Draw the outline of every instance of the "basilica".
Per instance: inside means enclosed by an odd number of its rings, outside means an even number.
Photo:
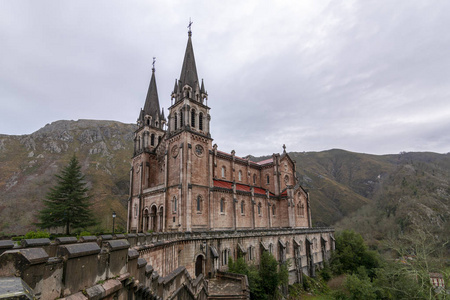
[[[175,82],[167,120],[160,108],[154,67],[144,106],[139,115],[134,141],[134,156],[132,160],[130,199],[128,209],[128,232],[147,232],[254,229],[273,228],[300,228],[311,227],[311,220],[308,193],[297,183],[295,163],[284,150],[282,154],[274,154],[268,159],[256,162],[237,156],[234,151],[227,153],[221,152],[213,142],[210,123],[212,119],[204,82],[198,79],[191,34],[190,31],[180,76]]]
[[[334,247],[334,230],[330,228],[314,228],[311,221],[310,198],[308,192],[299,185],[296,175],[296,163],[290,157],[283,144],[283,152],[271,155],[268,159],[257,161],[237,156],[235,152],[227,153],[220,151],[213,141],[210,123],[213,118],[210,111],[208,94],[203,79],[199,81],[190,29],[180,76],[175,81],[167,118],[160,106],[154,65],[144,106],[140,111],[134,136],[134,149],[130,172],[130,192],[128,201],[127,232],[131,234],[171,239],[167,244],[155,244],[139,249],[140,254],[160,275],[165,276],[177,268],[184,267],[193,278],[214,278],[218,272],[228,271],[228,259],[242,257],[250,264],[258,264],[263,251],[269,251],[281,264],[290,259],[289,282],[301,282],[301,274],[314,275],[316,268],[320,268],[327,259]]]

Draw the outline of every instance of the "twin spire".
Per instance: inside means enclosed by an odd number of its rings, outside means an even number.
[[[179,81],[175,80],[174,90],[172,93],[172,97],[181,92],[181,88],[187,85],[190,86],[193,91],[201,95],[201,99],[207,98],[207,93],[204,86],[203,79],[200,88],[197,72],[192,42],[191,38],[192,34],[190,26],[191,26],[192,22],[190,22],[188,28],[189,28],[188,35],[188,40],[181,72]],[[153,58],[152,76],[150,82],[144,107],[140,114],[138,121],[138,125],[142,126],[145,125],[150,125],[156,127],[162,128],[163,121],[166,122],[164,115],[164,111],[160,109],[155,77],[155,58]],[[151,118],[150,124],[145,120],[146,116]]]

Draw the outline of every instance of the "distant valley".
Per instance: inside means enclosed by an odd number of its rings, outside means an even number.
[[[354,228],[364,235],[366,239],[375,244],[388,234],[396,234],[414,225],[430,228],[440,234],[450,235],[450,154],[422,153],[404,153],[388,155],[370,155],[334,149],[320,152],[289,152],[290,156],[296,161],[299,183],[310,192],[313,222],[314,226],[334,226],[338,228]],[[22,234],[35,228],[36,213],[42,206],[42,200],[54,182],[54,175],[66,164],[74,152],[78,156],[90,188],[94,203],[93,208],[101,223],[95,230],[108,230],[112,225],[111,214],[114,210],[118,215],[117,225],[126,229],[126,210],[129,182],[130,159],[132,155],[134,124],[125,124],[113,121],[80,120],[76,121],[56,121],[29,135],[0,135],[0,235]]]

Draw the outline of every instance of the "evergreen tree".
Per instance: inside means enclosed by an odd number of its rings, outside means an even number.
[[[57,184],[51,188],[44,201],[45,206],[39,213],[39,217],[40,223],[36,224],[42,228],[60,227],[65,226],[67,235],[70,235],[70,228],[83,228],[97,224],[90,208],[90,196],[87,194],[88,190],[84,181],[85,176],[81,173],[81,168],[75,155],[74,155],[67,166],[62,170],[60,174],[54,175],[57,179]]]

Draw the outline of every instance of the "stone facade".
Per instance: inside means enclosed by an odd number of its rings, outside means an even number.
[[[220,271],[228,271],[228,257],[236,258],[243,255],[248,263],[258,264],[261,251],[269,251],[281,262],[291,260],[290,282],[300,282],[302,274],[314,275],[316,267],[321,266],[334,248],[333,228],[312,228],[311,221],[310,200],[308,192],[299,185],[296,175],[296,163],[290,158],[283,145],[283,152],[259,162],[237,156],[235,152],[227,153],[218,150],[218,146],[213,143],[210,127],[211,118],[208,97],[203,80],[199,84],[190,31],[180,78],[175,83],[167,120],[160,109],[154,67],[144,108],[140,113],[135,134],[135,144],[130,175],[130,195],[128,203],[128,233],[150,233],[173,234],[179,233],[198,237],[184,242],[177,238],[170,244],[139,248],[140,253],[163,277],[182,265],[194,277],[204,274],[208,278],[212,278]]]

